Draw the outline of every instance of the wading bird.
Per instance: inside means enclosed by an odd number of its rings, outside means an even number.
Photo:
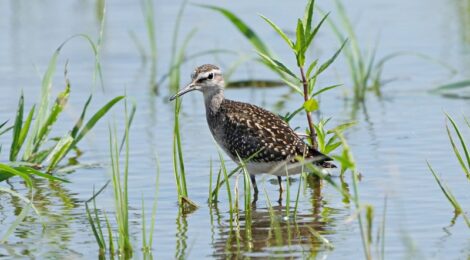
[[[197,90],[203,93],[206,111],[206,117],[209,128],[215,140],[231,159],[238,163],[244,162],[247,170],[250,174],[256,200],[258,192],[255,175],[264,173],[278,176],[280,192],[282,192],[281,176],[300,173],[306,161],[325,168],[334,168],[333,164],[327,162],[333,160],[306,144],[280,117],[260,107],[250,104],[226,99],[224,95],[224,79],[220,70],[216,65],[206,64],[196,68],[191,77],[192,82],[177,92],[174,96],[170,97],[170,101],[189,92]]]

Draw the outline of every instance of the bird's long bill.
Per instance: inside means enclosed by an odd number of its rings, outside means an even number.
[[[183,95],[194,90],[196,90],[196,89],[192,83],[191,83],[185,87],[181,89],[174,95],[169,98],[169,101],[173,101],[174,100],[178,97]]]

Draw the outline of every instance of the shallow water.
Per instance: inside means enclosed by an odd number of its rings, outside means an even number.
[[[341,195],[327,183],[320,189],[302,183],[297,221],[285,221],[285,197],[282,205],[277,205],[277,183],[267,176],[258,179],[261,190],[266,189],[279,222],[271,223],[266,197],[263,192],[253,211],[251,228],[246,226],[242,211],[238,230],[230,230],[227,198],[223,189],[217,207],[210,208],[207,204],[210,164],[211,157],[216,172],[219,164],[217,150],[207,127],[201,95],[197,93],[185,95],[181,118],[181,129],[190,198],[201,207],[188,215],[180,214],[177,206],[171,152],[172,147],[173,105],[167,102],[168,88],[162,84],[159,96],[152,95],[149,86],[149,64],[143,63],[129,34],[131,30],[146,45],[146,33],[140,6],[129,0],[108,2],[102,62],[106,93],[99,91],[99,84],[93,84],[93,54],[83,40],[73,40],[63,48],[53,90],[57,94],[63,86],[63,65],[67,59],[72,91],[70,105],[53,132],[59,135],[70,129],[79,115],[81,107],[91,91],[96,92],[90,111],[95,110],[107,100],[126,92],[136,101],[138,109],[131,131],[131,150],[129,190],[131,230],[137,258],[141,258],[141,202],[143,197],[148,220],[155,189],[156,164],[154,159],[157,154],[161,170],[158,190],[158,206],[153,256],[159,259],[186,257],[195,259],[234,256],[303,258],[309,256],[349,259],[364,258],[357,221],[349,217],[355,213],[353,205],[344,203]],[[463,206],[469,203],[468,184],[452,152],[445,130],[445,111],[454,116],[463,127],[462,114],[469,114],[469,100],[443,98],[426,92],[435,86],[470,76],[469,2],[464,0],[448,1],[406,1],[382,2],[363,0],[345,3],[363,46],[373,46],[373,42],[380,34],[379,57],[397,51],[421,52],[445,62],[459,71],[454,75],[435,63],[411,57],[396,58],[385,67],[384,78],[395,80],[385,86],[383,100],[372,97],[367,100],[367,106],[354,111],[344,96],[347,87],[326,93],[321,99],[321,118],[332,117],[331,126],[355,119],[358,125],[347,131],[347,138],[363,177],[360,183],[361,201],[375,207],[375,227],[380,226],[385,196],[387,201],[385,254],[387,258],[467,258],[470,254],[470,242],[466,225],[460,217],[452,227],[453,211],[426,166],[427,159],[441,175]],[[108,121],[122,127],[124,119],[122,106],[117,106],[107,120],[101,122],[81,145],[84,155],[78,159],[83,163],[98,163],[99,167],[78,170],[64,176],[72,182],[67,184],[38,181],[34,198],[46,226],[45,230],[36,215],[31,214],[12,236],[7,245],[0,245],[0,256],[7,258],[19,257],[56,258],[66,257],[89,258],[98,256],[98,248],[85,215],[84,202],[109,179]],[[0,97],[0,121],[13,118],[20,91],[24,91],[28,108],[36,100],[40,87],[40,77],[56,47],[69,36],[78,33],[86,33],[97,37],[99,26],[95,1],[56,1],[30,2],[13,0],[0,2],[0,75],[3,93]],[[223,48],[253,55],[252,48],[229,23],[218,14],[189,5],[182,21],[180,40],[196,26],[198,31],[189,45],[188,54],[216,48]],[[281,3],[240,1],[235,2],[210,2],[227,7],[249,23],[280,57],[291,65],[295,65],[283,43],[256,14],[261,13],[271,18],[283,28],[292,28],[297,16],[303,12],[303,1]],[[286,87],[264,89],[227,89],[227,98],[250,102],[280,113],[295,110],[301,99],[294,94],[285,99],[289,91]],[[157,73],[160,77],[169,67],[172,31],[179,5],[173,1],[157,1],[156,6],[158,57]],[[226,69],[239,58],[235,55],[207,56],[190,61],[182,67],[182,84],[186,83],[194,66],[203,63],[215,63]],[[6,227],[21,210],[21,202],[4,194],[0,198],[0,223]],[[348,73],[344,60],[339,59],[318,83],[324,86],[341,82],[348,86]],[[339,45],[325,26],[312,53],[326,59]],[[262,78],[275,79],[274,75],[255,63],[248,63],[236,72],[232,79]],[[99,209],[111,216],[113,209],[112,191],[109,187],[97,200]],[[331,251],[313,236],[309,228],[315,229],[327,238],[335,248]],[[26,193],[23,183],[13,178],[9,184],[0,184]],[[291,125],[305,127],[304,117],[299,115]],[[8,151],[9,141],[7,136],[2,138],[4,159]],[[300,182],[298,177],[293,178],[291,190],[295,193]],[[323,9],[335,12],[332,4],[320,3]],[[285,101],[283,108],[275,105],[281,100]],[[235,168],[233,162],[227,162],[229,169]],[[273,230],[280,230],[280,238]]]

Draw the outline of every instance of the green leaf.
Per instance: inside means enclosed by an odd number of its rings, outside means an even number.
[[[269,63],[273,65],[279,70],[291,76],[296,79],[298,79],[296,75],[285,66],[285,65],[278,61],[262,53],[258,52],[258,55],[263,59]]]
[[[255,48],[259,52],[265,54],[269,54],[270,52],[268,48],[253,30],[245,23],[234,14],[228,10],[220,7],[209,5],[198,5],[198,6],[214,10],[222,14],[244,35]]]
[[[311,96],[311,98],[316,96],[326,91],[333,89],[337,87],[342,86],[342,84],[336,84],[338,85],[334,85],[323,88],[320,90],[312,94],[311,94],[310,98]]]
[[[357,122],[355,121],[350,121],[352,122],[348,122],[341,124],[330,130],[329,129],[327,133],[341,133],[348,128],[349,128],[357,124]]]
[[[450,190],[441,179],[433,169],[429,163],[430,162],[426,162],[428,167],[435,179],[439,186],[441,190],[444,194],[448,200],[452,205],[454,207],[455,213],[455,214],[459,214],[463,212],[461,207],[455,197]]]
[[[295,49],[297,58],[297,62],[299,67],[303,67],[303,66],[305,62],[305,49],[306,51],[305,44],[305,34],[303,25],[301,20],[299,18],[298,20],[296,32],[296,40]]]
[[[22,171],[16,169],[8,165],[1,163],[0,164],[0,180],[4,180],[15,175],[19,176],[19,177],[23,178],[23,179],[28,187],[32,187],[32,181],[28,174]]]
[[[318,59],[315,59],[309,66],[307,70],[306,77],[309,78],[310,78],[310,75],[311,73],[318,63]]]
[[[458,81],[453,83],[442,85],[433,90],[434,91],[443,91],[456,90],[464,88],[470,87],[470,80],[464,80],[462,81]]]
[[[46,139],[54,124],[57,121],[58,117],[63,110],[68,101],[68,97],[70,92],[70,84],[67,84],[66,89],[61,93],[57,96],[55,103],[52,108],[47,119],[41,127],[39,133],[34,141],[33,153],[37,152],[42,144]]]
[[[325,147],[324,153],[328,154],[330,153],[339,147],[342,143],[340,142],[332,143],[328,142]]]
[[[304,104],[303,106],[307,112],[312,112],[318,109],[319,106],[317,101],[315,99],[311,98],[312,99],[307,100]]]
[[[446,126],[446,130],[453,149],[454,153],[458,160],[461,167],[469,180],[470,180],[470,172],[467,168],[461,155],[454,141],[449,128],[447,124]]]
[[[80,117],[73,128],[70,135],[74,138],[75,138],[78,133],[79,129],[82,127],[83,123],[86,113],[88,107],[92,99],[92,95],[90,95],[85,104],[82,110],[81,116]]]
[[[1,129],[7,124],[8,120],[7,120],[5,121],[4,122],[0,124],[0,136],[4,134],[10,130],[13,129],[13,126],[8,127],[4,129]],[[0,149],[1,151],[1,147],[0,145]]]
[[[321,123],[320,123],[317,125],[313,124],[314,127],[317,135],[317,139],[318,147],[319,151],[323,153],[325,152],[325,135],[323,127]]]
[[[283,31],[281,28],[280,28],[270,20],[266,17],[262,15],[260,15],[261,17],[262,18],[281,36],[289,46],[289,47],[294,48],[294,44],[287,36]]]
[[[300,86],[295,85],[295,83],[285,78],[282,78],[283,82],[285,83],[291,88],[295,91],[302,95],[303,95],[303,91]]]
[[[18,145],[18,143],[22,127],[23,121],[24,100],[24,98],[23,94],[21,94],[18,105],[17,114],[16,112],[16,117],[13,130],[13,138],[10,150],[10,154],[9,159],[11,161],[15,161],[20,148]]]
[[[322,19],[317,25],[313,31],[307,38],[306,44],[306,48],[308,48],[312,42],[322,25],[329,15],[329,13],[325,14]]]
[[[470,168],[470,154],[467,148],[467,146],[461,133],[457,125],[451,116],[446,113],[447,118],[449,119],[459,139],[467,161],[467,166],[469,170]]]
[[[303,21],[303,22],[305,26],[305,31],[307,35],[309,34],[311,30],[311,26],[313,18],[313,12],[315,4],[315,1],[313,0],[308,0],[304,14]]]
[[[44,75],[42,80],[41,93],[41,100],[39,104],[35,121],[34,125],[32,129],[32,135],[28,139],[26,146],[25,153],[22,159],[26,160],[32,155],[34,146],[35,140],[38,140],[38,136],[40,131],[41,126],[43,126],[48,116],[49,101],[49,97],[51,92],[52,86],[52,78],[54,73],[56,69],[57,60],[61,50],[67,40],[56,49],[56,50],[50,60],[47,70]]]
[[[124,98],[124,96],[118,96],[111,100],[93,115],[88,121],[78,134],[74,137],[72,142],[70,144],[68,139],[62,143],[60,148],[67,148],[64,150],[60,149],[57,151],[60,156],[54,159],[54,164],[56,165],[65,157],[72,148],[76,146],[79,141],[87,134],[104,115],[106,115],[109,110],[118,102]],[[47,155],[48,154],[52,151],[48,151]],[[74,128],[77,127],[77,123]],[[86,104],[85,107],[89,105]],[[81,125],[82,123],[78,124]],[[86,108],[83,109],[86,110]],[[89,99],[90,100],[91,96]]]
[[[17,144],[18,148],[18,152],[20,151],[23,144],[29,132],[31,124],[34,114],[36,106],[34,104],[23,124],[19,137]]]
[[[345,40],[341,46],[340,49],[337,50],[333,56],[320,66],[320,67],[316,72],[314,76],[312,78],[317,76],[320,74],[330,66],[335,60],[340,53],[347,42],[347,40]]]
[[[136,112],[137,106],[136,102],[133,98],[131,102],[132,103],[131,112],[130,110],[129,118],[127,121],[127,128],[125,129],[130,129]],[[122,150],[125,144],[127,133],[125,133],[122,139],[119,151],[123,151]],[[127,112],[127,101],[125,105],[125,108]]]
[[[60,139],[52,150],[49,154],[45,160],[47,165],[47,172],[52,172],[52,171],[58,164],[63,157],[65,157],[74,139],[71,137],[69,133],[68,134]]]
[[[31,175],[35,175],[49,180],[62,182],[69,183],[71,182],[67,180],[62,178],[56,177],[50,174],[47,174],[37,170],[30,167],[22,166],[17,166],[13,168],[17,169],[16,170],[24,172]]]
[[[119,96],[117,97],[116,97],[110,101],[93,115],[90,119],[82,129],[74,140],[73,145],[70,147],[73,147],[87,134],[102,117],[118,102],[124,98],[124,96]]]

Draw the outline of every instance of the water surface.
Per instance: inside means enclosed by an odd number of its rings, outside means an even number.
[[[216,171],[219,164],[217,150],[206,124],[202,96],[197,93],[185,95],[181,118],[181,130],[190,196],[201,208],[185,216],[178,210],[171,154],[172,145],[173,105],[166,101],[169,94],[168,87],[163,84],[157,97],[150,90],[150,65],[143,63],[129,33],[134,33],[146,45],[146,31],[140,7],[132,1],[121,0],[108,2],[102,59],[105,93],[92,80],[94,67],[92,52],[84,41],[73,40],[63,48],[55,80],[54,92],[58,93],[63,87],[63,67],[66,60],[72,85],[70,105],[53,131],[59,135],[72,127],[90,91],[96,93],[89,111],[95,110],[107,100],[126,92],[137,102],[138,110],[132,128],[129,190],[132,232],[137,258],[141,258],[141,202],[143,197],[149,214],[154,195],[156,170],[155,155],[158,154],[161,169],[153,256],[159,259],[186,257],[195,259],[233,256],[305,258],[309,256],[349,259],[364,258],[357,222],[349,217],[354,214],[354,206],[344,202],[340,193],[326,183],[322,188],[302,184],[297,221],[285,221],[285,197],[282,205],[276,204],[277,185],[268,175],[258,179],[259,186],[266,189],[280,222],[272,223],[264,193],[253,210],[251,228],[246,226],[242,211],[239,226],[234,230],[230,228],[227,199],[223,189],[217,208],[207,206],[210,165],[211,158]],[[321,101],[321,118],[332,117],[331,126],[352,120],[358,123],[346,135],[363,178],[360,184],[360,195],[363,202],[374,206],[377,226],[382,216],[384,198],[388,197],[385,256],[392,259],[408,257],[445,258],[459,259],[468,257],[470,253],[468,230],[460,217],[452,227],[453,211],[425,165],[427,159],[443,177],[462,205],[469,205],[467,181],[452,153],[446,133],[444,111],[456,117],[463,127],[462,114],[469,114],[468,100],[448,99],[429,94],[428,90],[438,85],[470,76],[468,18],[469,1],[405,1],[383,2],[363,0],[345,3],[363,46],[373,46],[375,39],[380,38],[379,57],[398,51],[420,52],[440,60],[456,68],[459,73],[453,74],[432,62],[405,56],[392,61],[385,68],[384,78],[395,80],[385,86],[383,99],[371,97],[365,106],[354,112],[351,104],[344,97],[350,83],[344,60],[340,59],[319,81],[322,86],[343,82],[346,86],[325,94]],[[0,245],[0,255],[5,258],[25,257],[50,258],[70,257],[83,259],[98,256],[98,249],[85,215],[84,202],[109,179],[108,122],[114,122],[122,128],[124,120],[122,107],[117,106],[109,118],[99,124],[80,147],[85,152],[79,160],[83,163],[98,163],[99,167],[78,170],[65,176],[71,184],[38,181],[34,196],[38,208],[42,213],[43,228],[37,216],[31,214],[11,237],[7,245]],[[36,101],[40,88],[40,78],[55,48],[70,35],[84,33],[97,37],[100,28],[94,1],[56,1],[30,2],[14,0],[0,2],[0,73],[2,93],[0,97],[0,121],[13,118],[20,91],[24,91],[28,108]],[[216,48],[228,49],[247,55],[254,55],[253,49],[229,23],[216,13],[190,5],[182,18],[180,40],[195,27],[199,30],[188,46],[188,54]],[[293,58],[280,39],[256,14],[261,13],[271,18],[283,28],[293,28],[298,15],[303,12],[303,2],[237,1],[209,2],[227,7],[249,23],[280,57],[290,65],[295,65]],[[287,87],[264,89],[226,89],[226,97],[253,103],[283,114],[297,108],[302,97],[289,94]],[[156,12],[158,51],[157,79],[168,70],[173,28],[180,3],[173,1],[156,1]],[[225,70],[238,60],[240,55],[203,56],[182,66],[182,84],[186,83],[193,68],[202,63],[216,63]],[[326,26],[319,36],[311,55],[325,59],[340,46]],[[3,194],[0,198],[0,224],[7,226],[21,210],[21,201]],[[274,75],[258,64],[249,61],[234,74],[233,79],[276,79]],[[113,208],[112,191],[108,188],[98,199],[99,210],[112,216]],[[331,251],[310,233],[311,227],[326,237],[335,248]],[[2,184],[21,192],[27,191],[17,178]],[[299,116],[292,121],[293,126],[305,127],[304,116]],[[5,156],[9,145],[8,135],[2,138]],[[334,6],[328,3],[320,3],[323,9],[334,12]],[[300,181],[295,177],[291,189],[296,192]],[[281,237],[276,237],[275,229],[281,230]],[[230,170],[236,165],[227,162]],[[282,107],[275,105],[284,100]]]

